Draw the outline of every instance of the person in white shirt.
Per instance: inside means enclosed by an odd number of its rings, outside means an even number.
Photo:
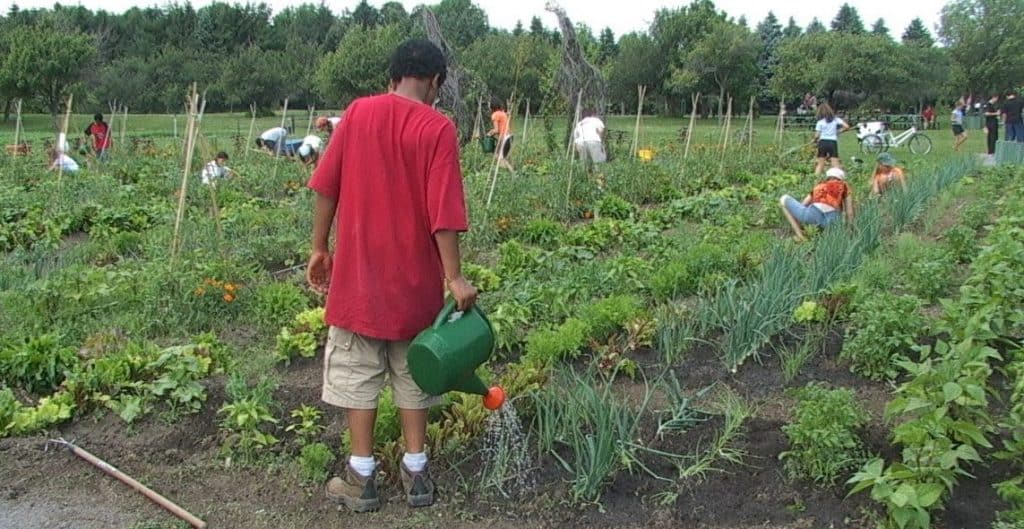
[[[225,165],[229,158],[226,152],[221,151],[217,154],[215,159],[206,164],[201,174],[202,183],[208,185],[215,185],[217,180],[224,179],[235,174],[233,171]]]
[[[818,121],[816,125],[814,139],[818,147],[815,175],[820,176],[824,169],[826,161],[830,161],[833,168],[841,168],[841,161],[839,157],[838,144],[838,135],[850,129],[849,125],[840,118],[836,117],[835,113],[828,103],[822,103],[818,108],[817,113]]]
[[[52,162],[49,168],[50,170],[59,171],[66,173],[77,173],[79,170],[79,165],[68,155],[64,152],[55,149],[51,151],[51,158]]]
[[[297,151],[299,157],[305,166],[311,166],[315,167],[322,149],[323,141],[319,136],[313,135],[309,135],[304,138]]]
[[[286,139],[288,132],[286,128],[282,127],[274,127],[263,132],[256,140],[257,147],[262,148],[274,154],[290,154],[286,152]]]
[[[592,170],[594,165],[604,163],[607,159],[604,143],[605,125],[594,111],[587,111],[584,118],[577,123],[573,131],[573,141],[580,158],[584,163],[588,171]]]

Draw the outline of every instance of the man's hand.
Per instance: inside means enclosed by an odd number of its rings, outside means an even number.
[[[311,255],[306,272],[307,281],[311,288],[318,293],[326,295],[328,291],[332,269],[332,257],[328,252],[320,251],[314,251]]]
[[[477,289],[463,276],[449,280],[447,284],[448,288],[456,302],[459,311],[464,311],[470,308],[476,301],[478,293]]]

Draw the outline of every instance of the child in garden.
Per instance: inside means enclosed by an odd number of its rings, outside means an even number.
[[[896,166],[896,160],[889,152],[882,152],[877,159],[877,165],[872,178],[872,194],[879,195],[885,192],[889,186],[894,182],[898,183],[905,192],[906,190],[906,180],[902,169]]]
[[[226,152],[221,151],[216,155],[215,159],[206,164],[201,174],[202,184],[215,185],[217,180],[224,179],[234,174],[232,170],[225,165],[229,158]]]
[[[801,202],[789,195],[783,195],[780,199],[780,205],[785,216],[795,233],[795,238],[799,241],[807,240],[801,226],[810,225],[822,227],[827,227],[839,219],[840,212],[845,214],[847,221],[851,221],[853,216],[853,207],[851,190],[845,179],[845,174],[842,169],[833,167],[826,172],[826,178],[814,186],[810,194]]]
[[[308,167],[315,167],[319,159],[322,148],[323,141],[319,136],[313,135],[308,135],[303,140],[297,151],[298,156],[304,165]]]
[[[954,151],[958,152],[961,146],[967,139],[967,134],[964,128],[963,123],[966,105],[963,99],[957,100],[957,102],[952,112],[951,117],[952,130],[954,135]]]
[[[387,379],[400,414],[405,452],[400,464],[400,476],[407,502],[414,507],[430,505],[434,500],[434,484],[429,473],[425,444],[428,409],[441,401],[423,392],[412,379],[405,359],[411,339],[431,325],[443,305],[446,286],[462,312],[474,304],[478,292],[461,273],[459,236],[468,226],[455,124],[432,108],[447,74],[446,58],[438,47],[426,40],[414,39],[402,43],[392,55],[389,69],[393,92],[358,99],[349,106],[308,185],[316,192],[311,256],[307,268],[307,279],[312,288],[327,295],[325,321],[330,327],[325,350],[322,400],[345,410],[351,439],[351,453],[342,475],[328,481],[326,495],[358,513],[379,509],[373,434],[379,395]],[[335,230],[335,260],[328,237],[333,226]]]
[[[840,118],[836,116],[829,103],[822,103],[818,108],[817,114],[818,120],[816,125],[814,139],[817,143],[817,160],[815,170],[815,176],[820,175],[824,169],[826,161],[830,161],[833,168],[840,168],[840,161],[838,147],[838,138],[841,133],[849,130],[850,126]]]
[[[94,115],[94,122],[87,127],[83,133],[87,136],[92,136],[94,143],[94,152],[97,160],[105,162],[108,158],[108,152],[112,145],[112,141],[109,133],[110,129],[109,125],[105,122],[102,114],[98,113]]]
[[[496,155],[500,166],[514,172],[512,165],[507,159],[511,149],[513,137],[511,130],[511,123],[504,104],[497,100],[493,100],[490,106],[492,113],[491,117],[493,128],[487,132],[487,136],[493,136],[497,141]]]
[[[48,170],[61,171],[64,173],[77,173],[79,170],[79,166],[75,160],[70,157],[67,153],[57,149],[51,149],[49,152],[51,163]]]

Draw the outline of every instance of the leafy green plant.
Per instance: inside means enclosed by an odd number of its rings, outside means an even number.
[[[69,373],[77,369],[79,364],[79,359],[73,348],[60,346],[56,334],[45,334],[32,337],[19,344],[0,350],[0,376],[10,384],[17,385],[32,393],[43,394],[51,392],[61,384]]]
[[[585,321],[575,318],[570,318],[557,327],[538,329],[528,334],[526,338],[525,356],[528,361],[544,365],[548,365],[560,359],[576,357],[586,344],[591,333],[591,328]]]
[[[855,394],[849,389],[829,389],[822,385],[812,383],[792,393],[797,402],[795,407],[793,421],[782,428],[790,443],[790,449],[779,454],[791,478],[812,480],[819,483],[832,485],[847,472],[858,466],[864,459],[863,446],[855,431],[867,422],[868,417],[857,404]]]
[[[826,309],[815,301],[805,301],[793,311],[793,320],[798,323],[818,323],[823,322],[827,316]]]
[[[942,236],[949,250],[949,254],[959,263],[967,263],[971,261],[978,250],[978,237],[976,231],[962,224],[958,224],[947,229]]]
[[[600,339],[606,337],[616,330],[624,327],[626,323],[639,317],[643,314],[643,302],[639,297],[631,295],[620,295],[606,298],[585,306],[580,313],[580,317],[588,326],[591,338]]]
[[[298,408],[291,411],[290,416],[294,421],[285,428],[285,432],[295,432],[297,442],[301,446],[306,446],[312,444],[315,439],[323,432],[324,427],[320,422],[322,418],[322,412],[317,408],[307,405],[303,405]]]
[[[555,247],[565,231],[565,227],[561,224],[549,219],[542,218],[529,221],[523,229],[520,235],[525,242],[547,248],[551,248]]]
[[[324,321],[324,308],[315,308],[300,312],[295,316],[291,326],[281,328],[276,340],[275,354],[278,359],[287,363],[298,356],[307,358],[315,356],[317,347],[326,341],[326,332],[327,327]]]
[[[282,327],[294,318],[294,315],[309,308],[309,299],[305,292],[293,283],[283,281],[266,283],[254,287],[253,292],[252,312],[254,321],[262,327],[273,329]]]
[[[635,207],[630,203],[624,199],[616,195],[608,193],[604,195],[596,205],[596,211],[599,216],[614,219],[625,220],[630,218],[634,213]]]
[[[329,475],[330,466],[334,463],[336,457],[329,447],[323,443],[313,443],[302,446],[298,459],[300,475],[304,481],[311,483],[322,483],[326,481]]]
[[[893,379],[898,373],[896,360],[909,354],[917,338],[925,327],[925,320],[921,313],[922,301],[912,296],[901,296],[885,292],[879,292],[874,295],[865,297],[853,310],[840,358],[849,361],[853,371],[874,380]]]
[[[462,263],[462,271],[469,281],[481,292],[493,292],[497,290],[501,283],[501,278],[488,268],[468,262]]]

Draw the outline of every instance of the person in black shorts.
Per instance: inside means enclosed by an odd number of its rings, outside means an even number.
[[[999,133],[999,122],[1000,110],[997,106],[999,98],[999,94],[993,94],[984,107],[985,124],[985,128],[987,143],[987,154],[989,158],[993,158],[995,153],[995,148]]]
[[[958,152],[961,145],[967,140],[967,134],[963,126],[966,105],[963,99],[958,100],[954,109],[952,112],[951,117],[952,130],[954,135],[954,151]]]
[[[840,118],[836,117],[832,108],[826,103],[822,103],[818,108],[817,113],[818,121],[815,128],[815,135],[814,139],[817,143],[818,148],[815,175],[820,175],[824,169],[826,161],[830,161],[832,167],[840,168],[841,164],[838,149],[838,135],[850,129],[849,125]]]

